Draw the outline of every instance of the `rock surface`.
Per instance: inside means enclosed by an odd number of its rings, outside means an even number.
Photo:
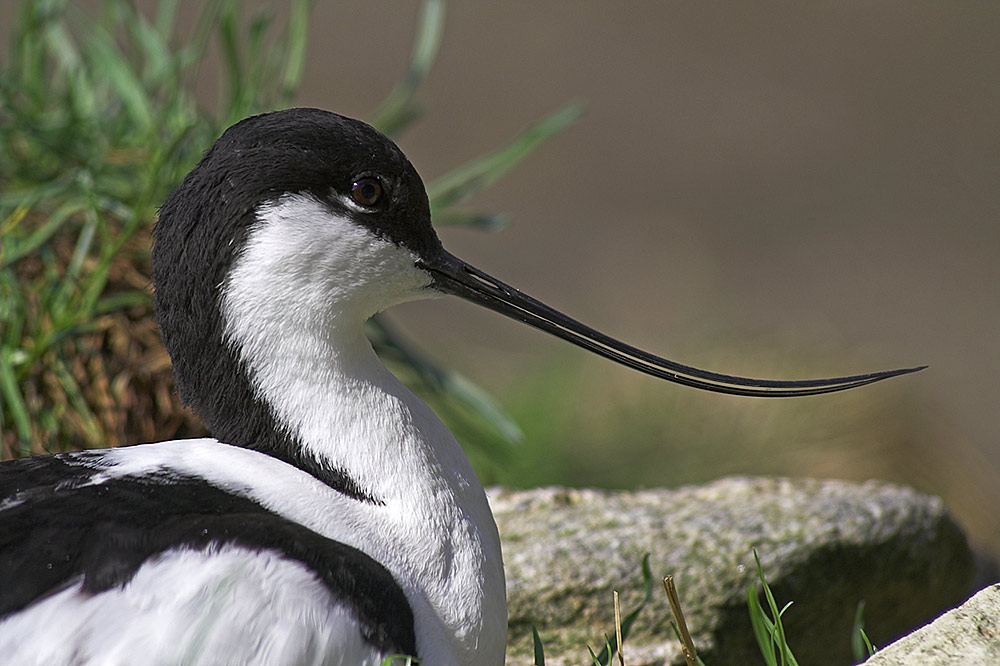
[[[756,576],[752,550],[759,552],[766,577],[780,605],[795,601],[783,617],[789,641],[799,663],[842,665],[851,664],[851,630],[858,601],[865,600],[865,630],[876,645],[883,645],[961,602],[969,593],[974,561],[965,538],[939,499],[890,484],[758,478],[728,478],[701,487],[625,492],[548,488],[520,491],[493,488],[489,492],[503,541],[510,618],[508,665],[532,664],[531,625],[537,626],[546,648],[547,665],[590,663],[586,644],[599,651],[605,631],[613,635],[612,589],[621,593],[623,614],[640,601],[642,586],[640,562],[647,552],[656,584],[652,602],[642,612],[624,646],[629,666],[684,662],[669,624],[670,612],[658,579],[672,573],[699,652],[707,664],[762,663],[747,614],[746,593]]]
[[[1000,584],[994,584],[980,591],[960,607],[946,613],[931,623],[879,651],[865,662],[865,666],[946,666],[993,665],[1000,664]]]

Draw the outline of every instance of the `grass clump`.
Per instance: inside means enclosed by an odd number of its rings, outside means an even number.
[[[760,603],[759,590],[756,581],[748,590],[748,606],[754,634],[767,666],[799,666],[788,644],[781,617],[792,604],[791,600],[779,610],[774,596],[765,580],[758,555],[754,550],[754,557],[760,582],[763,588],[767,604],[767,609]]]
[[[758,578],[747,588],[747,605],[750,623],[765,666],[798,666],[789,643],[781,618],[791,606],[792,601],[779,608],[776,600],[764,575],[758,555],[755,549],[753,553]],[[597,653],[588,645],[589,663],[595,666],[609,666],[617,655],[619,666],[625,666],[624,640],[629,634],[634,623],[652,597],[653,581],[647,553],[642,560],[643,598],[629,614],[622,618],[617,591],[613,592],[615,625],[612,632],[603,633],[603,651]],[[687,666],[706,666],[694,646],[671,574],[661,579],[673,616],[670,624],[681,647]],[[861,663],[874,654],[875,650],[863,629],[863,601],[858,606],[851,638],[855,663]],[[533,662],[535,666],[545,666],[545,646],[536,627],[532,626]],[[761,589],[764,594],[764,603],[760,598]]]
[[[228,117],[248,108],[244,100],[254,97],[261,107],[286,102],[286,92],[264,84],[251,93],[249,80],[230,90],[217,120],[199,111],[189,90],[213,30],[232,24],[233,10],[220,3],[205,5],[191,38],[181,42],[173,32],[177,3],[161,2],[153,18],[146,18],[127,3],[107,3],[96,19],[66,2],[24,2],[11,31],[11,56],[0,78],[0,170],[3,194],[0,204],[2,231],[2,376],[4,457],[103,445],[198,429],[183,413],[163,378],[165,366],[149,304],[148,239],[146,233],[161,199],[194,163]],[[253,31],[266,33],[266,25],[259,21]],[[284,42],[303,38],[289,31]]]
[[[304,71],[310,2],[294,2],[282,26],[267,8],[247,16],[241,3],[218,1],[201,4],[193,30],[182,36],[177,26],[178,0],[165,0],[142,8],[123,0],[104,2],[97,17],[66,0],[23,2],[10,29],[11,54],[0,75],[0,313],[0,395],[2,399],[2,458],[205,434],[201,424],[181,407],[152,314],[149,263],[149,232],[158,205],[226,126],[248,115],[290,106]],[[378,320],[370,328],[377,350],[437,408],[447,404],[446,418],[468,441],[507,443],[519,437],[519,431],[482,391],[463,378],[427,360]],[[502,227],[503,217],[456,207],[497,179],[544,140],[573,122],[581,109],[572,104],[535,125],[505,147],[456,169],[429,187],[435,222],[492,230]],[[423,5],[409,71],[372,116],[377,127],[395,136],[421,116],[414,94],[433,63],[443,29],[444,9],[441,0],[429,0]],[[217,44],[221,55],[220,96],[215,110],[204,110],[193,93],[209,44]]]

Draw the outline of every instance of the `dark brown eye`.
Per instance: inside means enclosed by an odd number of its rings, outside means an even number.
[[[381,199],[383,192],[381,184],[376,178],[365,177],[357,179],[352,185],[351,194],[354,201],[361,206],[370,207],[374,205]]]

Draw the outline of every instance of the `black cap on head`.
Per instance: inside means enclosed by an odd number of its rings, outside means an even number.
[[[264,202],[274,200],[284,194],[307,192],[339,212],[348,214],[381,237],[421,254],[435,250],[440,244],[431,226],[429,205],[421,178],[407,158],[391,140],[361,121],[314,108],[295,108],[249,117],[228,128],[164,204],[161,215],[180,213],[188,220],[192,219],[191,208],[209,206],[215,224],[246,223],[245,217]],[[367,178],[378,180],[382,195],[362,214],[346,209],[338,196],[349,196],[358,181]],[[157,242],[164,230],[157,229]]]

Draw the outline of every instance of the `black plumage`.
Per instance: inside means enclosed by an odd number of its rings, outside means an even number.
[[[363,637],[375,647],[393,653],[416,654],[412,612],[399,585],[382,565],[357,549],[326,538],[301,525],[273,513],[251,499],[232,494],[201,480],[161,471],[141,476],[128,476],[91,483],[91,478],[106,468],[101,455],[87,452],[22,459],[0,465],[0,496],[6,505],[0,511],[0,619],[68,586],[82,582],[82,592],[93,595],[127,583],[143,563],[168,550],[181,548],[206,549],[230,544],[255,551],[270,550],[307,566],[327,587],[334,599],[352,608],[361,625]]]

